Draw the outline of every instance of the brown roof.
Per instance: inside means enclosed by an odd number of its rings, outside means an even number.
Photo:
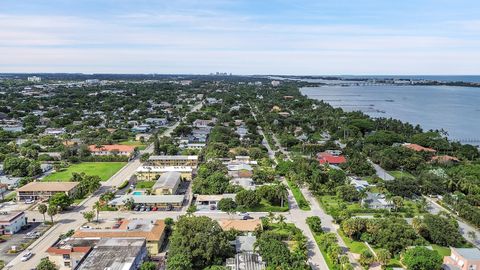
[[[408,144],[404,144],[404,148],[405,147],[418,152],[422,151],[431,152],[435,152],[437,151],[431,148],[424,147],[420,145],[411,143],[406,143]]]
[[[148,241],[159,241],[164,233],[165,229],[165,222],[162,220],[157,220],[150,231],[134,230],[126,230],[126,227],[129,221],[124,221],[119,229],[81,229],[76,231],[72,237],[75,238],[144,238]]]
[[[220,220],[219,223],[223,230],[227,231],[233,229],[244,232],[250,232],[255,231],[256,228],[260,226],[261,227],[262,225],[261,220],[257,219],[245,220],[231,220],[227,219],[229,220]]]
[[[133,152],[135,148],[135,146],[123,145],[103,145],[99,148],[97,148],[97,145],[89,145],[89,150],[92,152],[97,152],[106,151],[110,152],[114,150],[116,150],[120,152]]]
[[[79,183],[80,182],[31,182],[21,187],[16,191],[20,192],[66,192],[71,190],[75,188]]]
[[[449,162],[457,162],[461,161],[457,158],[452,156],[446,155],[442,155],[438,156],[435,156],[430,160],[442,163]]]

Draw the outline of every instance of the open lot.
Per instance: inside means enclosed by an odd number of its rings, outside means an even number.
[[[84,173],[88,175],[98,175],[102,181],[106,181],[126,164],[126,162],[82,162],[84,163],[74,164],[70,165],[69,167],[59,172],[55,172],[45,177],[42,181],[68,181],[72,178],[72,173]]]
[[[133,146],[138,148],[138,150],[144,150],[147,146],[148,145],[144,144],[141,142],[140,141],[128,140],[129,141],[125,141],[119,142],[120,145],[124,145]]]

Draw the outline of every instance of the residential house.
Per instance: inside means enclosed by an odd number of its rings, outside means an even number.
[[[240,253],[236,254],[234,258],[228,258],[226,261],[226,267],[231,270],[261,270],[266,269],[266,264],[262,261],[262,257],[258,254],[256,253],[246,252],[242,252],[244,253]]]
[[[458,248],[450,247],[451,251],[451,256],[445,256],[443,261],[444,265],[443,264],[443,269],[448,270],[480,270],[480,250],[477,248]]]
[[[168,124],[168,120],[165,118],[146,118],[145,121],[145,123],[158,127],[164,126]]]
[[[215,210],[218,208],[218,204],[221,199],[228,198],[235,200],[235,198],[236,194],[223,194],[219,195],[196,195],[195,198],[195,202],[197,209],[202,210]]]
[[[431,148],[424,147],[420,145],[412,143],[403,143],[402,146],[415,151],[418,152],[427,152],[434,153],[437,151]]]
[[[216,120],[216,119],[209,120],[201,119],[196,119],[192,124],[193,127],[198,128],[202,128],[209,127],[214,124],[215,124]]]
[[[317,159],[321,165],[322,164],[339,165],[345,163],[346,163],[346,158],[342,155],[338,155],[327,152],[322,152],[317,154]]]
[[[387,201],[384,194],[367,192],[366,194],[367,196],[366,198],[362,199],[361,203],[363,207],[369,208],[372,209],[380,209],[391,210],[394,206],[392,202]]]
[[[350,176],[349,178],[350,180],[350,184],[354,186],[355,187],[357,191],[361,191],[367,189],[370,185],[367,181],[360,179],[362,178],[354,177]]]

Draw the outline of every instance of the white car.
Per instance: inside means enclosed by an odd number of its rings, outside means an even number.
[[[28,251],[21,257],[21,261],[24,262],[30,259],[33,255],[34,254],[29,251]]]

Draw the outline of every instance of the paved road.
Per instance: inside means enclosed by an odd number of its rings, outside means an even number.
[[[113,189],[130,178],[141,164],[138,158],[137,158],[129,162],[107,181],[102,183],[101,188],[91,196],[87,198],[74,208],[68,212],[64,212],[54,217],[56,224],[48,231],[33,243],[29,248],[34,255],[28,262],[21,262],[20,260],[23,253],[21,253],[6,266],[7,269],[16,269],[21,270],[28,269],[32,269],[36,267],[42,258],[47,256],[45,252],[59,237],[60,235],[65,233],[72,229],[75,229],[85,223],[82,212],[91,210],[95,202],[98,201],[100,195],[106,190]],[[44,218],[35,211],[30,211],[26,213],[30,219],[35,218],[40,221]],[[165,136],[169,136],[179,123],[176,123],[168,128],[163,134]],[[200,103],[193,106],[190,112],[199,110],[203,105]],[[150,153],[153,152],[153,146],[151,143],[144,152]],[[111,215],[118,217],[120,212],[113,212]],[[151,216],[152,211],[145,215]],[[174,212],[168,212],[169,215]]]
[[[471,239],[468,235],[469,232],[475,232],[477,236],[477,238],[480,237],[480,231],[472,226],[466,223],[455,214],[450,211],[439,204],[433,199],[426,196],[423,197],[427,199],[427,200],[429,204],[428,207],[428,211],[433,214],[437,214],[441,211],[445,211],[445,212],[449,213],[457,219],[459,225],[460,231],[463,237],[473,244],[478,248],[480,248],[480,241],[477,239]]]
[[[311,207],[311,211],[305,211],[300,209],[297,204],[290,189],[288,189],[289,193],[289,200],[290,208],[289,215],[286,216],[288,220],[294,223],[299,228],[300,228],[307,237],[309,241],[309,262],[313,270],[314,269],[328,269],[328,267],[323,256],[320,251],[316,243],[313,235],[306,222],[306,218],[312,216],[318,216],[322,221],[322,226],[325,231],[335,233],[337,237],[340,246],[348,256],[351,264],[354,266],[354,269],[362,269],[362,268],[357,261],[355,255],[349,251],[343,240],[339,235],[337,231],[339,227],[333,222],[333,218],[324,211],[320,206],[314,195],[306,188],[301,188],[302,193],[308,201]],[[274,142],[280,151],[285,155],[288,160],[291,160],[289,151],[283,147],[281,145],[275,134],[271,134]],[[270,155],[276,161],[274,157],[275,152],[271,148],[267,141],[262,129],[258,131],[264,138],[263,143],[266,147]],[[251,110],[254,117],[256,119],[255,113]],[[285,179],[282,180],[287,184],[286,183]]]
[[[378,165],[369,160],[368,160],[372,165],[374,168],[376,172],[376,175],[380,178],[385,181],[390,181],[396,179],[385,170]]]

